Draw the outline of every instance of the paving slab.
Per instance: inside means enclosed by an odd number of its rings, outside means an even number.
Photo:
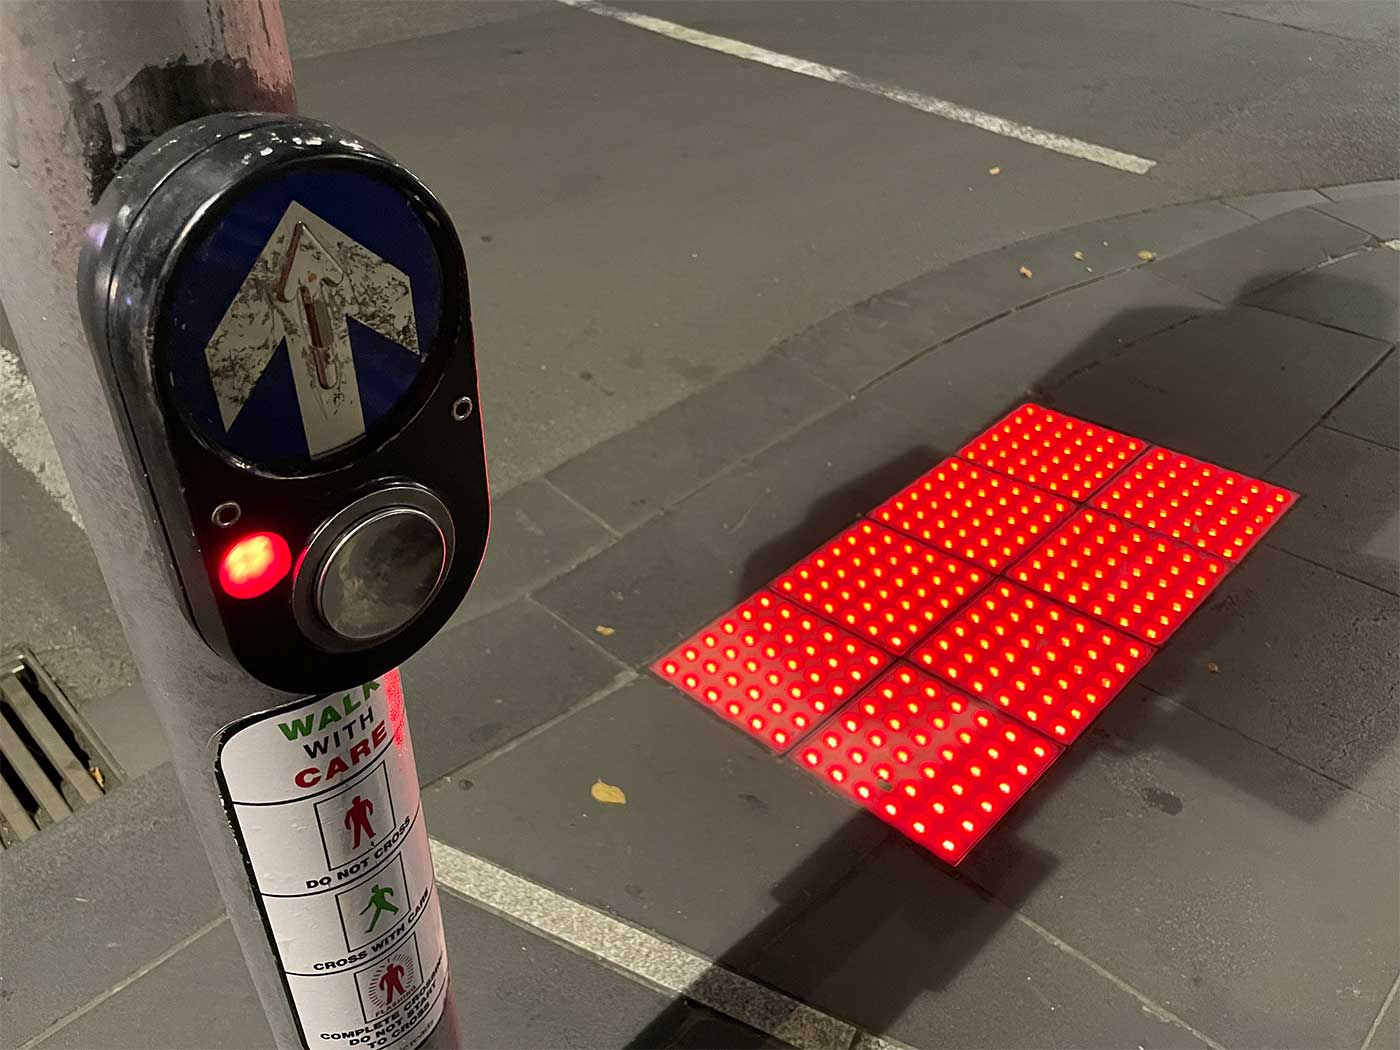
[[[18,463],[7,447],[0,446],[0,559],[4,599],[0,604],[0,644],[28,646],[76,705],[83,705],[135,681],[135,671],[122,629],[112,609],[96,558],[84,532],[38,483],[34,475]],[[6,404],[6,428],[15,406]]]
[[[927,418],[937,439],[956,447],[1008,409],[1120,353],[1133,344],[1191,318],[1219,311],[1219,304],[1141,270],[1132,270],[1065,292],[1002,317],[918,358],[872,387],[868,393],[873,402]]]
[[[4,995],[0,997],[0,1026],[9,1045],[18,1045],[112,986],[141,964],[174,947],[224,910],[203,852],[196,839],[172,769],[166,765],[49,828],[25,844],[0,854],[0,877],[7,906],[0,908],[0,944],[4,945]]]
[[[966,875],[1018,903],[1020,911],[1162,1006],[1225,1046],[1359,1046],[1391,985],[1400,951],[1400,862],[1394,813],[1209,720],[1140,688],[1129,688],[1010,818],[1010,826],[965,862]],[[1020,876],[1018,851],[1027,845],[1057,860],[1048,876],[1039,864]]]
[[[1184,1028],[1142,1007],[1141,1002],[1065,952],[1020,920],[1006,903],[992,899],[907,840],[898,839],[882,845],[835,894],[803,916],[760,955],[753,976],[866,1029],[921,1047],[1049,1048],[1204,1046]],[[1038,860],[1022,853],[1023,866]]]
[[[1310,433],[1267,475],[1267,479],[1305,495],[1268,534],[1268,543],[1395,593],[1400,591],[1400,452],[1321,426]]]
[[[1257,219],[1265,219],[1309,205],[1328,203],[1328,199],[1315,189],[1301,189],[1261,193],[1245,196],[1229,197],[1222,199],[1225,203]]]
[[[1256,549],[1138,676],[1145,685],[1337,781],[1400,811],[1400,614],[1400,599],[1266,545]],[[1304,819],[1322,815],[1303,811]]]
[[[778,352],[798,358],[822,378],[852,393],[948,338],[992,317],[1142,263],[1136,253],[1147,243],[1162,256],[1242,227],[1248,219],[1214,201],[1112,218],[1059,231],[978,256],[925,275],[839,313],[785,341]],[[1022,265],[1032,271],[1029,279],[1020,272]]]
[[[1210,201],[1201,203],[1177,205],[1080,225],[1022,242],[967,260],[957,267],[968,280],[1011,307],[1079,285],[1118,270],[1143,265],[1139,252],[1149,251],[1160,257],[1191,255],[1251,225],[1249,217],[1221,203]],[[1023,266],[1032,272],[1029,278],[1020,271]]]
[[[584,633],[603,625],[615,631],[598,643],[625,663],[636,665],[655,657],[683,636],[745,597],[942,457],[927,437],[932,423],[883,409],[861,396],[711,483],[540,592],[537,599]]]
[[[107,1000],[37,1045],[46,1048],[80,1050],[180,1050],[197,1047],[201,1050],[247,1050],[273,1047],[274,1041],[231,926],[226,921]],[[130,957],[128,964],[134,968],[138,960]]]
[[[1400,448],[1400,357],[1393,350],[1387,358],[1360,383],[1327,417],[1327,425],[1365,439],[1394,448]]]
[[[1125,353],[1074,376],[1049,391],[1052,406],[1137,435],[1154,442],[1254,475],[1267,469],[1315,424],[1384,354],[1387,346],[1374,340],[1254,308],[1237,306],[1184,324],[1140,342]]]
[[[1400,338],[1400,252],[1379,246],[1325,266],[1298,274],[1251,296],[1248,300],[1251,304],[1388,341]]]
[[[676,1016],[676,1031],[703,1024],[750,1039],[749,1045],[760,1045],[751,1030],[684,1002],[677,1002],[444,892],[441,898],[462,1045],[477,1047],[575,1047],[624,1046],[663,1013]],[[39,1045],[77,1050],[99,1046],[113,1050],[271,1047],[272,1039],[230,927],[224,924]],[[190,995],[190,974],[198,974],[201,988],[218,990],[216,994]]]
[[[788,357],[771,354],[641,424],[607,440],[549,474],[550,482],[619,531],[625,531],[690,493],[729,464],[766,447],[806,421],[822,415],[843,400],[840,392]]]
[[[536,478],[494,499],[489,540],[483,563],[467,597],[449,622],[454,624],[480,616],[532,590],[613,541],[614,536],[603,524],[544,480]]]
[[[1379,240],[1385,241],[1400,238],[1400,192],[1373,196],[1350,198],[1317,206],[1319,211],[1361,228]]]
[[[403,666],[402,672],[420,782],[430,782],[556,716],[613,681],[623,668],[604,652],[527,597],[486,616],[444,630]]]
[[[1299,209],[1254,224],[1153,265],[1155,273],[1224,303],[1245,296],[1294,273],[1317,265],[1365,243],[1371,237],[1353,226],[1310,209]]]
[[[455,774],[424,793],[429,825],[437,838],[737,967],[807,906],[827,892],[889,833],[882,824],[862,813],[674,689],[648,676],[575,714],[565,722],[471,772],[467,780]],[[593,800],[589,789],[600,779],[625,791],[625,805],[607,805]]]
[[[792,360],[841,391],[852,393],[939,343],[1008,309],[1013,302],[985,287],[962,263],[920,277],[844,309],[781,342],[775,352]]]
[[[1336,201],[1377,196],[1382,195],[1392,197],[1400,196],[1400,180],[1381,180],[1332,186],[1321,187],[1319,191],[1331,200]]]

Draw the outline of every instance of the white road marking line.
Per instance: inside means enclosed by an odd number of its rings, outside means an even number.
[[[562,4],[602,16],[688,44],[872,94],[935,115],[1062,154],[1138,175],[1149,173],[1156,161],[1044,130],[889,83],[870,79],[840,68],[779,53],[761,47],[592,0],[556,0]]]
[[[674,995],[682,995],[796,1047],[817,1050],[843,1050],[856,1045],[901,1050],[902,1044],[883,1038],[871,1037],[849,1024],[725,968],[695,951],[675,944],[433,838],[431,845],[437,882],[455,894],[521,926],[603,962],[642,983]]]
[[[0,345],[0,442],[82,529],[82,522],[48,428],[42,417],[34,391],[16,356],[6,348]]]
[[[1370,1050],[1374,1039],[1388,1010],[1396,999],[1397,993],[1400,989],[1400,975],[1397,975],[1370,1028],[1361,1046],[1361,1050]]]

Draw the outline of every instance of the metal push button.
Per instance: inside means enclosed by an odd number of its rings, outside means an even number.
[[[446,547],[441,529],[426,513],[411,507],[392,507],[379,512],[358,523],[342,535],[322,564],[315,595],[318,613],[331,630],[348,639],[367,642],[392,634],[412,621],[432,598],[446,565]]]
[[[432,603],[452,561],[454,538],[450,515],[440,500],[422,487],[399,484],[368,494],[335,514],[318,528],[304,555],[294,590],[294,608],[300,628],[319,646],[333,651],[368,647],[383,641],[408,626]]]

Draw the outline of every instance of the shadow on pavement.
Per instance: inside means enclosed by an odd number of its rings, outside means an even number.
[[[1009,847],[1005,885],[978,886],[893,832],[863,856],[852,857],[852,830],[858,822],[876,819],[862,812],[854,815],[772,891],[779,907],[715,961],[720,967],[775,986],[788,995],[871,1033],[887,1032],[922,994],[947,987],[1013,917],[1016,907],[1055,866],[1055,859],[1015,843]],[[732,1029],[722,1033],[696,1019],[694,1009],[682,998],[662,1012],[627,1044],[631,1048],[782,1047],[783,1041],[753,1035],[753,1042],[736,1041]],[[843,861],[851,866],[846,875],[819,897],[812,896],[809,870],[826,871]]]
[[[990,877],[981,867],[982,884],[944,865],[892,831],[872,852],[855,860],[844,878],[815,898],[803,873],[814,864],[830,871],[831,856],[851,849],[845,833],[858,822],[877,818],[856,812],[837,834],[775,889],[779,909],[721,956],[719,965],[779,985],[786,993],[873,1033],[887,1032],[923,991],[945,987],[977,956],[1056,865],[1056,858],[1026,847],[1016,835],[1053,791],[1100,747],[1127,751],[1189,747],[1194,734],[1158,730],[1131,743],[1096,727],[1069,751],[990,836],[1001,862]],[[1122,381],[1137,384],[1139,402],[1174,398],[1180,384],[1171,355],[1157,356],[1156,336],[1203,319],[1199,312],[1183,320],[1182,309],[1156,308],[1121,312],[1004,402],[1002,411],[1031,399],[1231,467],[1228,447],[1181,447],[1136,416],[1133,398],[1086,411],[1074,388],[1093,372],[1121,361],[1133,365]],[[816,501],[800,525],[756,551],[744,565],[734,600],[739,602],[944,457],[918,445]],[[1244,724],[1217,688],[1202,696],[1207,659],[1213,639],[1185,629],[1167,643],[1176,664],[1191,668],[1167,694],[1177,705],[1172,717],[1190,721],[1201,715],[1262,740],[1268,729]],[[1214,775],[1302,820],[1325,818],[1336,794],[1279,792],[1276,780],[1242,762],[1222,763],[1217,752],[1183,755]],[[1288,393],[1284,366],[1269,345],[1242,345],[1215,372],[1240,383],[1237,398],[1270,397],[1271,383]],[[679,1002],[638,1033],[629,1046],[699,1046],[716,1034],[690,1024]],[[1356,725],[1327,728],[1349,742],[1353,766],[1363,771],[1393,750],[1395,724],[1365,724],[1360,713]],[[1252,293],[1290,277],[1312,297],[1327,296],[1354,303],[1377,291],[1329,277],[1324,269],[1303,275],[1270,274],[1247,283]],[[1268,699],[1275,714],[1301,726],[1318,716],[1317,696],[1304,690]],[[1194,615],[1206,622],[1238,601],[1235,575]],[[1233,422],[1216,398],[1206,433],[1229,435]],[[1310,654],[1323,676],[1350,658],[1345,650]],[[1299,433],[1305,433],[1352,389],[1348,381],[1319,413],[1309,408]],[[1364,536],[1384,528],[1396,508],[1378,507],[1372,520],[1355,523]],[[1205,316],[1214,324],[1259,310],[1236,302]],[[1292,447],[1266,465],[1270,471]],[[782,1045],[766,1039],[752,1046]]]

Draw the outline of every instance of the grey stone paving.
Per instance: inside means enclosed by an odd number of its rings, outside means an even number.
[[[1393,810],[1371,802],[1188,710],[1135,688],[1121,696],[1047,783],[1040,786],[989,848],[974,853],[966,865],[971,878],[1001,887],[1025,914],[1218,1042],[1228,1046],[1359,1046],[1394,979],[1400,933],[1392,919],[1400,908],[1400,868]],[[1047,876],[1041,862],[1021,860],[1022,841],[1056,860]],[[1220,677],[1236,672],[1222,657]]]
[[[734,730],[692,704],[679,702],[672,688],[647,676],[571,717],[567,733],[548,732],[483,766],[449,777],[424,793],[425,812],[434,835],[561,892],[635,922],[732,966],[742,966],[760,946],[808,903],[836,886],[888,832],[879,822],[867,821],[797,768],[779,763],[759,744],[736,737]],[[590,787],[599,779],[624,789],[626,805],[603,805],[590,797]]]
[[[1011,909],[1020,902],[993,899],[901,838],[882,845],[862,867],[861,872],[780,935],[759,957],[754,972],[762,979],[868,1028],[919,1046],[1062,1048],[1145,1046],[1203,1047],[1185,1026],[1141,1007],[1142,1002],[1086,965],[1078,964]],[[1020,873],[1039,865],[1038,877],[1049,877],[1058,860],[1017,842]]]
[[[1400,414],[1394,410],[1400,398],[1400,357],[1393,349],[1387,358],[1369,375],[1356,388],[1325,420],[1328,425],[1343,431],[1392,448],[1400,448]]]
[[[1268,475],[1268,479],[1307,495],[1270,535],[1270,543],[1394,593],[1400,593],[1400,518],[1395,511],[1400,504],[1400,452],[1321,426],[1301,441]]]

